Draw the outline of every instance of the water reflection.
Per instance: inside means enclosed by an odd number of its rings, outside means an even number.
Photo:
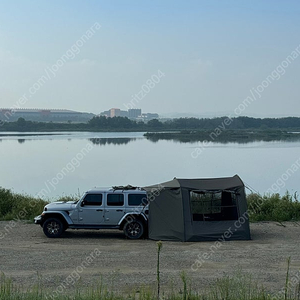
[[[201,142],[208,142],[226,144],[230,143],[245,144],[256,142],[270,142],[274,141],[291,142],[295,142],[300,140],[300,136],[298,134],[285,136],[283,135],[278,136],[274,135],[264,136],[241,134],[237,136],[224,136],[220,135],[215,139],[210,138],[206,136],[193,136],[183,135],[161,134],[150,134],[145,136],[147,140],[151,142],[156,143],[161,140],[165,140],[182,143],[192,143],[190,144]]]
[[[88,140],[94,144],[95,145],[103,146],[106,145],[125,145],[129,143],[130,142],[138,140],[135,138],[89,138]],[[17,139],[18,144],[22,144],[29,141],[35,141],[40,139],[33,139],[28,138],[24,139]],[[70,142],[74,139],[68,138],[67,141]],[[46,140],[48,140],[53,141],[51,140],[56,140],[51,138],[50,138]],[[0,141],[1,143],[3,139],[0,139]]]
[[[101,146],[113,144],[114,145],[124,145],[128,144],[128,143],[136,140],[136,138],[90,138],[89,141],[90,141],[95,145],[99,145]]]

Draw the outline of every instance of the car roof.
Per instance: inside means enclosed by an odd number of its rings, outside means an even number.
[[[137,189],[130,189],[132,190],[122,189],[105,188],[97,189],[99,188],[95,188],[90,190],[89,190],[85,193],[126,193],[135,194],[133,193],[140,194],[146,194],[146,192],[145,190]]]

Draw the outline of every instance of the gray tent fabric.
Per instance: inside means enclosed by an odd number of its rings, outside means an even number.
[[[157,240],[182,241],[239,240],[251,240],[246,198],[244,184],[238,175],[232,177],[200,179],[180,179],[174,178],[173,180],[159,184],[143,187],[148,193],[149,207],[149,222],[148,227],[150,239]]]

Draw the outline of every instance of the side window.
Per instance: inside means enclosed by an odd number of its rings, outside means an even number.
[[[232,220],[237,220],[238,218],[236,195],[233,193],[225,191],[219,192],[210,192],[194,191],[190,191],[190,200],[191,210],[193,221],[209,221]]]
[[[102,204],[102,194],[87,194],[84,199],[85,205],[86,206],[101,206]]]
[[[144,206],[148,204],[147,195],[145,194],[128,194],[128,205],[131,206]]]
[[[124,204],[124,195],[122,194],[108,194],[107,197],[107,206],[123,206]]]

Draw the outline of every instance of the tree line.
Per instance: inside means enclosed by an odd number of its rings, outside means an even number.
[[[86,123],[74,123],[70,122],[62,123],[26,121],[23,117],[14,122],[1,122],[0,131],[116,131],[153,131],[176,130],[213,130],[221,125],[227,127],[223,129],[233,129],[237,130],[241,129],[254,129],[258,130],[277,129],[300,130],[300,117],[270,118],[261,118],[243,117],[243,116],[232,118],[227,117],[205,118],[180,118],[163,121],[156,119],[151,120],[147,122],[131,120],[126,117],[118,117],[108,118],[104,116],[95,116]]]

